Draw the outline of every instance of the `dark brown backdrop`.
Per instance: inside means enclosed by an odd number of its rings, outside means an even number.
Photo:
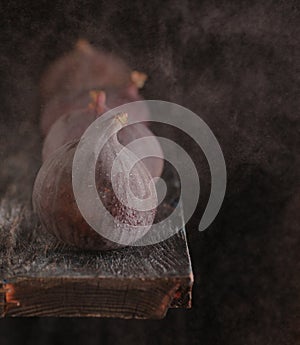
[[[171,310],[163,321],[130,321],[103,319],[12,319],[0,320],[0,344],[61,344],[69,342],[75,344],[156,344],[251,345],[300,345],[299,210],[299,112],[297,96],[299,89],[299,76],[296,64],[299,60],[299,3],[295,1],[194,1],[148,1],[127,5],[125,1],[110,2],[92,1],[34,1],[2,1],[1,17],[5,25],[2,30],[0,60],[1,82],[0,104],[1,120],[0,155],[7,137],[20,135],[31,136],[25,123],[38,121],[38,94],[37,83],[41,73],[48,63],[71,47],[79,35],[120,55],[134,67],[147,73],[150,77],[143,92],[146,98],[166,100],[178,103],[196,112],[208,123],[220,142],[226,159],[229,179],[227,193],[221,212],[211,227],[202,234],[196,231],[209,188],[209,176],[205,160],[194,150],[204,189],[204,194],[197,213],[187,227],[195,278],[192,310]],[[0,179],[0,192],[4,192],[7,181]],[[193,145],[183,137],[178,139],[182,145]],[[11,150],[19,150],[12,145]]]

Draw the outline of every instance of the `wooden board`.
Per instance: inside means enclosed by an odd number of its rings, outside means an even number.
[[[0,179],[2,196],[0,208],[0,276],[1,280],[0,293],[0,317],[13,316],[85,316],[135,318],[163,318],[169,308],[187,308],[191,306],[191,291],[193,280],[191,265],[184,228],[170,239],[155,245],[143,247],[132,247],[106,252],[83,252],[58,243],[53,237],[42,230],[31,208],[31,194],[33,181],[40,164],[39,158],[40,138],[32,125],[27,123],[31,136],[20,137],[21,145],[14,146],[8,135],[5,142],[1,141],[2,165]],[[160,210],[163,214],[169,203],[165,203]]]

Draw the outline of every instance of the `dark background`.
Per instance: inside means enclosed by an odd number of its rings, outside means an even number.
[[[211,227],[200,234],[196,229],[205,205],[209,183],[208,169],[203,158],[193,151],[205,189],[198,210],[188,225],[188,235],[195,278],[193,294],[193,306],[191,310],[170,310],[165,319],[160,321],[97,319],[62,319],[54,318],[10,319],[0,320],[0,344],[121,344],[162,344],[241,345],[293,345],[300,344],[300,333],[299,172],[299,55],[299,32],[300,10],[298,1],[194,1],[148,1],[127,5],[125,1],[110,2],[92,1],[41,1],[31,2],[10,0],[1,4],[1,21],[5,23],[1,33],[0,73],[1,77],[0,110],[1,114],[0,145],[10,136],[32,136],[28,121],[37,128],[39,112],[38,83],[42,71],[54,59],[70,49],[78,37],[85,37],[95,44],[118,54],[133,67],[147,73],[150,77],[142,94],[147,98],[171,101],[187,107],[201,116],[215,133],[223,150],[228,170],[227,194],[220,213]],[[1,181],[1,188],[5,190],[5,181]],[[182,136],[182,145],[187,144]]]

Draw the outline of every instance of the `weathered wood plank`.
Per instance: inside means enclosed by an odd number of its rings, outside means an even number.
[[[114,280],[101,277],[63,278],[53,277],[55,278],[18,278],[11,280],[11,284],[5,284],[8,291],[6,294],[7,302],[5,309],[4,316],[80,316],[136,318],[162,318],[165,314],[176,292],[182,284],[181,278],[177,278],[161,280],[145,280],[128,278],[124,279],[116,278]]]

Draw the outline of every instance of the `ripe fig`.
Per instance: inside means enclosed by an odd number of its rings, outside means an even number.
[[[97,50],[87,41],[80,39],[76,44],[74,49],[70,52],[57,60],[51,64],[42,77],[40,85],[41,94],[43,102],[46,102],[53,98],[57,95],[67,97],[70,95],[75,95],[83,91],[98,88],[104,89],[105,87],[124,88],[131,82],[131,70],[121,59],[112,54],[103,51]]]
[[[34,185],[33,196],[33,206],[44,228],[63,242],[82,249],[95,250],[106,250],[128,245],[142,237],[150,228],[154,220],[157,203],[157,197],[155,187],[148,171],[142,162],[138,160],[129,173],[128,168],[132,166],[133,154],[128,150],[123,152],[119,160],[118,169],[113,182],[111,175],[113,163],[123,147],[118,141],[117,134],[113,134],[106,143],[97,159],[95,174],[95,183],[99,197],[111,217],[101,213],[93,212],[95,205],[99,200],[91,199],[83,200],[86,206],[90,210],[95,223],[104,231],[113,231],[117,236],[116,240],[109,239],[97,232],[90,226],[82,215],[77,205],[72,185],[72,168],[74,155],[78,144],[78,140],[67,143],[56,150],[43,164],[38,174]],[[126,116],[122,114],[108,120],[105,130],[99,134],[99,140],[122,128]],[[144,199],[148,199],[154,207],[149,210],[143,210],[132,208],[132,195],[142,203]]]
[[[126,103],[141,100],[142,98],[139,94],[138,89],[142,87],[147,77],[144,73],[133,71],[119,58],[115,56],[96,49],[84,40],[79,40],[74,48],[70,53],[55,61],[47,70],[41,80],[40,88],[43,100],[42,103],[41,126],[43,135],[46,135],[53,123],[62,115],[75,109],[84,107],[88,99],[88,95],[90,90],[96,89],[105,91],[108,96],[107,103],[110,109]],[[141,107],[138,116],[139,119],[146,121],[150,118],[146,108]],[[130,114],[131,118],[137,115]]]
[[[88,127],[96,118],[104,113],[108,109],[105,103],[105,93],[102,91],[98,92],[94,91],[89,94],[93,97],[93,103],[90,103],[89,106],[83,109],[77,109],[62,116],[54,123],[45,139],[42,152],[43,162],[61,146],[76,139],[80,139],[82,135]],[[145,150],[145,145],[152,147],[152,151],[155,152],[155,156],[152,156],[143,160],[144,163],[152,177],[158,177],[161,175],[163,168],[163,158],[158,158],[163,156],[162,150],[158,141],[152,132],[142,123],[135,123],[124,128],[119,132],[118,137],[121,144],[125,146],[136,139],[145,138],[145,143],[142,145],[135,145],[132,150],[139,158]]]
[[[68,97],[66,96],[57,97],[47,102],[42,108],[40,125],[43,136],[46,136],[50,129],[57,119],[66,114],[87,107],[90,101],[90,93],[99,90],[105,92],[107,98],[106,101],[107,107],[111,109],[127,103],[143,100],[136,89],[136,85],[129,85],[124,89],[120,90],[105,88],[107,89],[101,89],[85,90],[76,96],[72,95]],[[129,121],[136,119],[136,120],[149,121],[150,117],[148,109],[144,103],[139,103],[137,110],[129,114]]]

